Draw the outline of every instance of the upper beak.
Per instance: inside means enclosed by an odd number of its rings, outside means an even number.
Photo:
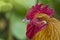
[[[24,22],[29,23],[30,21],[31,20],[27,20],[26,18],[21,21]]]

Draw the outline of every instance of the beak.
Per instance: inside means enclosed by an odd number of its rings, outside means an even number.
[[[26,18],[21,21],[24,23],[29,23],[30,21],[31,20],[27,20]]]

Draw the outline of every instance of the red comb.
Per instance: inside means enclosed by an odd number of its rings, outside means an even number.
[[[26,15],[26,18],[31,20],[34,16],[34,15],[38,13],[42,13],[46,14],[51,17],[53,16],[54,12],[51,8],[47,7],[49,6],[47,5],[43,7],[42,8],[43,4],[36,4],[35,6],[31,6],[33,7],[29,9]]]

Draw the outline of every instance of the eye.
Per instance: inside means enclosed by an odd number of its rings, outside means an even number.
[[[39,22],[42,21],[42,18],[37,18],[35,19]]]

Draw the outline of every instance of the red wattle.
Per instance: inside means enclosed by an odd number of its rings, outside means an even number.
[[[33,38],[34,35],[41,30],[45,28],[43,27],[46,27],[46,24],[43,24],[39,26],[36,26],[31,23],[27,25],[27,30],[26,35],[29,39]]]

